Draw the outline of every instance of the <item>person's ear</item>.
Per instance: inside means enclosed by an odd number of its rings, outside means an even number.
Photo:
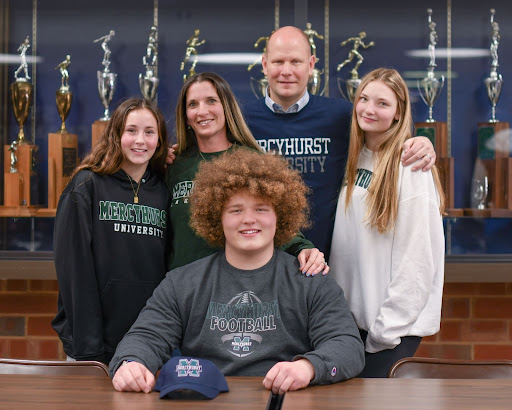
[[[262,55],[262,64],[263,72],[266,76],[268,75],[267,70],[267,60],[266,55],[264,52]]]

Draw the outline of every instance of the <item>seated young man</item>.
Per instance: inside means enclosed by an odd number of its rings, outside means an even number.
[[[227,376],[264,376],[263,385],[278,394],[316,384],[334,383],[357,376],[364,367],[364,349],[359,333],[340,288],[331,276],[306,277],[300,273],[298,259],[276,249],[307,225],[307,189],[298,173],[290,169],[286,161],[273,155],[240,149],[203,164],[197,174],[191,201],[191,224],[197,233],[215,246],[224,247],[222,251],[171,271],[156,289],[132,327],[119,344],[110,365],[115,390],[150,392],[155,384],[154,374],[170,357],[172,350],[179,347],[183,355],[211,360]]]

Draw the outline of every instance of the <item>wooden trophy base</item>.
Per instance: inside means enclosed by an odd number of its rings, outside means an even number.
[[[22,176],[18,173],[4,173],[4,205],[7,207],[16,207],[22,205],[23,191],[23,180]]]
[[[92,125],[92,141],[91,148],[94,147],[101,137],[108,123],[108,121],[96,120]]]
[[[17,174],[22,177],[23,185],[22,195],[20,203],[25,206],[36,205],[37,203],[37,187],[36,174],[33,169],[34,154],[37,150],[37,146],[26,144],[19,144],[15,153],[17,158],[16,169],[18,170]],[[11,162],[9,149],[11,145],[4,145],[4,174],[10,174],[10,166]]]
[[[415,123],[416,131],[416,136],[425,136],[430,140],[434,147],[436,154],[438,158],[443,158],[448,157],[447,145],[447,126],[446,122],[439,122],[425,122]]]
[[[454,157],[446,157],[444,158],[437,158],[437,165],[438,170],[442,188],[445,196],[445,208],[454,209]]]
[[[66,133],[50,133],[48,136],[48,209],[56,209],[60,196],[69,180],[72,173],[77,166],[78,156],[77,152],[78,142],[77,135]]]

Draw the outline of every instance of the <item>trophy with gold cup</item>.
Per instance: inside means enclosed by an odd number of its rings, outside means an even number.
[[[34,167],[34,154],[37,150],[37,146],[27,143],[24,131],[24,124],[28,115],[32,102],[32,94],[33,86],[29,81],[31,78],[28,72],[28,66],[26,56],[26,52],[31,47],[28,35],[17,50],[20,54],[21,64],[14,74],[15,80],[10,86],[12,103],[16,120],[19,126],[19,130],[17,136],[17,140],[11,144],[4,147],[4,205],[9,206],[32,205],[37,201],[37,177]]]
[[[353,47],[350,51],[346,59],[337,66],[337,71],[340,71],[343,67],[352,62],[355,57],[357,59],[356,64],[350,72],[351,74],[351,79],[345,80],[338,78],[338,87],[343,97],[347,100],[353,103],[354,101],[356,90],[361,82],[357,71],[364,59],[358,47],[365,49],[375,45],[374,40],[365,45],[364,41],[366,37],[366,32],[362,31],[357,36],[351,37],[340,43],[342,47],[353,41]]]
[[[110,30],[108,34],[94,40],[94,43],[101,42],[101,46],[104,52],[102,63],[104,67],[103,71],[97,71],[97,81],[99,96],[104,108],[104,115],[92,124],[92,147],[97,143],[107,125],[107,121],[110,119],[109,106],[112,100],[116,86],[117,80],[117,74],[110,72],[109,67],[111,63],[110,59],[111,51],[108,46],[108,42],[116,35],[114,30]]]
[[[483,80],[491,105],[491,118],[486,122],[478,122],[478,159],[483,165],[487,172],[489,193],[486,206],[491,216],[500,210],[512,210],[512,158],[510,158],[509,122],[499,121],[496,117],[496,106],[499,99],[503,81],[502,75],[498,73],[498,48],[500,40],[499,26],[495,19],[495,9],[490,9],[490,16],[491,31],[490,52],[492,59],[489,76]],[[475,186],[474,191],[479,190],[480,186]]]
[[[66,127],[65,122],[70,110],[73,96],[69,84],[69,67],[71,63],[71,56],[67,55],[65,59],[54,68],[60,70],[61,78],[61,85],[56,92],[56,102],[57,108],[61,121],[60,129],[55,133],[49,133],[48,138],[48,209],[56,209],[58,200],[71,175],[77,164],[78,157],[77,154],[78,139],[76,134],[70,134]]]

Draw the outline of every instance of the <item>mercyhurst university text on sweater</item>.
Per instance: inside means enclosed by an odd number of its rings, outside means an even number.
[[[167,214],[167,190],[162,179],[148,170],[143,176],[138,193],[138,204],[134,203],[134,190],[138,188],[134,181],[132,186],[123,169],[112,175],[100,175],[88,170],[82,170],[72,179],[61,196],[58,207],[54,235],[55,261],[59,287],[58,313],[52,324],[62,341],[67,355],[79,360],[100,360],[108,363],[118,343],[136,318],[155,288],[165,276],[166,268],[165,261],[168,219]]]

